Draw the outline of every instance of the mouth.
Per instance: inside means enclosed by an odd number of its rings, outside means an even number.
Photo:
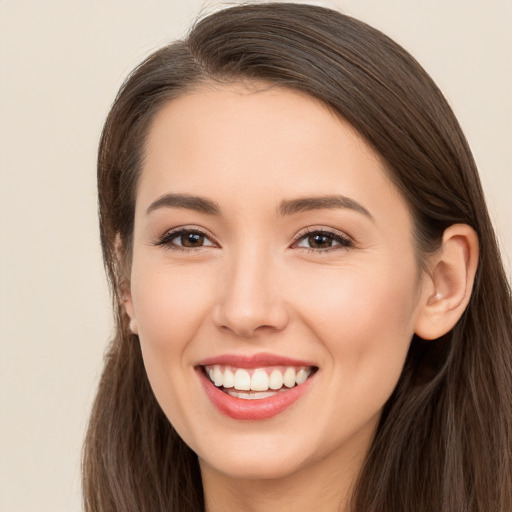
[[[231,418],[239,420],[263,420],[271,418],[284,411],[300,399],[310,387],[319,368],[308,363],[270,356],[261,355],[253,357],[239,357],[225,356],[201,362],[196,369],[206,394],[218,411]]]
[[[317,368],[309,366],[278,366],[259,368],[238,368],[234,366],[225,366],[217,364],[203,366],[202,369],[205,376],[219,389],[230,396],[246,400],[259,400],[271,397],[295,387],[304,384]]]

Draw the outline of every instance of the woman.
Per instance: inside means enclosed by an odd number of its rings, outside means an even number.
[[[233,7],[200,20],[186,39],[159,50],[137,68],[123,86],[107,119],[99,149],[98,176],[102,246],[117,311],[117,331],[107,358],[87,436],[84,460],[85,506],[88,511],[306,510],[463,512],[506,511],[512,509],[512,358],[511,297],[472,155],[451,110],[433,82],[411,56],[384,35],[360,22],[321,7],[280,3]]]

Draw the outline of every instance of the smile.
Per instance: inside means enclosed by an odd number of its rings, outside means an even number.
[[[306,361],[299,361],[283,357],[265,354],[245,357],[241,356],[227,355],[208,359],[200,362],[195,368],[207,396],[219,412],[230,418],[238,420],[264,420],[269,419],[283,412],[294,404],[307,393],[316,377],[318,367]]]
[[[304,383],[312,373],[313,368],[309,367],[295,367],[291,366],[285,367],[273,367],[250,369],[233,367],[233,366],[210,365],[204,367],[206,374],[214,385],[229,395],[237,398],[250,400],[267,398],[273,396],[278,392],[282,392]]]

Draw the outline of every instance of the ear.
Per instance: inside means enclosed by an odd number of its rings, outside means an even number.
[[[119,267],[122,271],[120,272],[123,276],[119,284],[119,289],[122,306],[126,313],[129,319],[129,327],[131,332],[136,335],[138,334],[138,329],[134,311],[130,281],[129,276],[123,271],[126,267],[122,242],[119,236],[117,234],[115,245],[116,256]]]
[[[129,319],[129,326],[130,330],[133,334],[138,335],[138,328],[137,323],[134,312],[132,297],[130,287],[129,281],[124,281],[121,285],[121,298],[123,307]]]
[[[454,224],[444,231],[441,248],[432,257],[430,264],[430,273],[424,277],[422,297],[419,311],[415,325],[415,332],[419,337],[429,340],[438,338],[451,330],[462,316],[471,296],[478,263],[479,250],[477,233],[467,224]]]

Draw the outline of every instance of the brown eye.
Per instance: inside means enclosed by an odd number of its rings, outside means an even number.
[[[333,245],[333,241],[332,237],[321,234],[313,234],[308,237],[308,243],[310,248],[319,249],[323,249],[331,247]]]
[[[310,232],[300,237],[296,243],[296,247],[319,251],[332,249],[353,247],[353,242],[348,238],[340,234],[328,231],[313,231],[315,232]]]
[[[192,232],[187,232],[189,233],[184,233],[180,235],[180,244],[184,247],[200,247],[204,245],[205,237],[203,234]]]
[[[207,235],[201,231],[189,229],[180,229],[169,232],[162,237],[156,245],[165,246],[170,249],[180,248],[184,250],[187,249],[199,249],[203,247],[211,247],[216,245]]]

